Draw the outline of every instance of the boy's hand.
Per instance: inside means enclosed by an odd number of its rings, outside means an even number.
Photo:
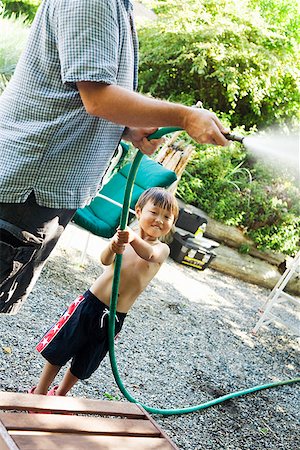
[[[119,254],[123,254],[125,250],[125,245],[119,243],[113,239],[112,238],[111,245],[111,249],[114,253]]]
[[[117,239],[119,243],[123,243],[123,244],[132,242],[135,238],[136,237],[136,233],[129,227],[127,226],[125,230],[122,230],[118,229],[116,233]]]
[[[117,230],[117,231],[112,239],[111,243],[111,247],[114,252],[118,254],[123,254],[125,249],[125,245],[133,240],[133,238],[131,235],[133,232],[128,226],[126,230]]]
[[[136,237],[136,233],[129,227],[127,225],[126,230],[122,231],[125,232],[128,240],[127,239],[127,243],[131,243]]]

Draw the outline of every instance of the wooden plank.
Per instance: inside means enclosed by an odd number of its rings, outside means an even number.
[[[109,416],[121,416],[122,418],[102,418],[54,414],[40,414],[14,413],[5,412],[0,413],[0,424],[2,428],[2,434],[0,426],[0,450],[48,450],[54,448],[60,448],[60,450],[81,450],[87,448],[91,450],[114,450],[118,448],[125,450],[179,450],[167,435],[163,432],[151,417],[141,406],[131,403],[112,402],[68,397],[55,397],[5,392],[0,392],[0,409],[11,410],[53,411],[57,413],[69,411],[73,413],[90,414]],[[8,439],[7,443],[3,438],[4,434]]]
[[[15,413],[0,413],[0,420],[8,431],[22,430],[27,431],[45,431],[61,433],[89,433],[107,435],[149,436],[158,437],[162,434],[151,422],[147,420],[129,419],[125,418],[121,419],[115,418],[116,419],[75,416],[67,416],[39,414]]]
[[[172,449],[176,450],[180,450],[175,443],[173,443],[169,436],[164,432],[154,420],[148,412],[142,408],[143,407],[139,405],[140,408],[145,414],[148,419],[158,431],[159,432],[161,437],[165,438],[169,443],[170,444]]]
[[[9,444],[6,439],[5,439],[3,435],[0,434],[0,449],[3,450],[10,450],[14,448],[10,446],[9,445]],[[19,450],[15,443],[14,444],[14,440],[13,442],[10,436],[10,438],[12,442],[14,446],[15,444],[15,449],[17,449]]]
[[[145,418],[145,415],[137,405],[133,403],[124,403],[112,401],[105,401],[80,398],[47,396],[39,395],[34,395],[10,392],[0,392],[0,409],[9,410],[30,410],[35,412],[49,410],[56,412],[61,412],[68,411],[73,413],[94,414],[116,416],[124,416],[130,418]]]
[[[0,449],[3,450],[19,450],[19,449],[9,434],[4,425],[0,420]]]
[[[106,436],[98,436],[92,435],[84,436],[76,434],[65,434],[61,435],[52,433],[39,435],[26,433],[22,435],[13,435],[13,438],[20,450],[47,450],[59,448],[59,450],[81,450],[85,449],[92,450],[114,450],[118,449],[127,450],[173,450],[173,447],[163,438],[154,438]]]

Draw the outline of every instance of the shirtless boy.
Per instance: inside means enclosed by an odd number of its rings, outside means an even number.
[[[47,395],[66,395],[79,379],[88,379],[98,367],[108,351],[108,316],[114,270],[114,261],[116,253],[123,254],[115,326],[115,335],[119,333],[127,313],[139,295],[154,277],[169,254],[169,247],[159,240],[169,233],[178,215],[178,205],[174,195],[162,188],[150,188],[141,195],[136,205],[135,209],[138,220],[138,229],[136,233],[129,228],[125,230],[118,230],[102,253],[100,258],[102,263],[106,268],[100,276],[92,285],[89,290],[75,300],[60,319],[44,336],[36,348],[46,360],[44,368],[37,385],[30,389],[29,393]],[[48,392],[49,388],[62,366],[66,364],[70,359],[71,363],[59,385],[55,386]]]

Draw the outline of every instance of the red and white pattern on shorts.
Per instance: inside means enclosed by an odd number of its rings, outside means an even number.
[[[42,339],[38,344],[35,349],[39,352],[42,352],[53,339],[65,324],[71,317],[79,305],[85,298],[82,294],[75,300],[74,300],[66,311],[56,324],[46,333]]]

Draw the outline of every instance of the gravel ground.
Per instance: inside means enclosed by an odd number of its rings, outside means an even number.
[[[268,294],[267,290],[240,281],[208,269],[202,272],[168,260],[129,313],[115,348],[120,372],[126,386],[136,399],[147,405],[166,409],[197,405],[226,394],[258,385],[299,376],[299,340],[281,325],[274,323],[261,329],[255,337],[250,332],[258,318],[257,311]],[[264,391],[234,399],[202,411],[179,416],[152,416],[169,435],[181,450],[244,450],[248,449],[295,450],[300,449],[299,420],[300,415],[299,400],[300,384],[294,384]],[[1,390],[23,392],[35,384],[44,360],[33,350],[41,336],[69,303],[87,288],[101,270],[95,259],[88,257],[84,267],[79,265],[79,255],[77,250],[60,245],[47,264],[33,292],[17,316],[0,316],[0,386]],[[89,380],[79,383],[73,390],[72,395],[93,398],[105,399],[108,395],[118,400],[125,401],[115,385],[107,356],[98,370]],[[297,314],[294,309],[290,309],[289,315],[294,321]]]

